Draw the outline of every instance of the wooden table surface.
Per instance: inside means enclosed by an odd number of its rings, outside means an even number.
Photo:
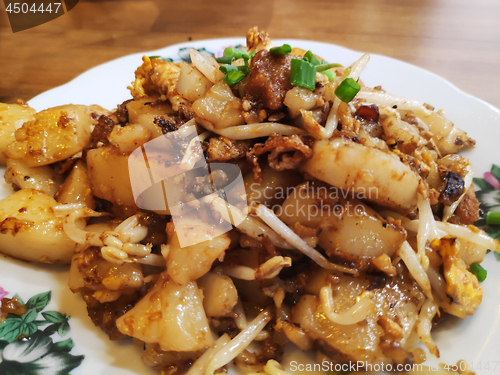
[[[31,29],[15,33],[11,31],[4,5],[0,5],[0,102],[14,102],[18,98],[27,100],[51,88],[65,83],[93,66],[127,54],[154,49],[189,40],[245,35],[247,29],[256,25],[268,31],[272,38],[300,38],[333,43],[357,50],[387,55],[419,66],[444,77],[463,90],[500,108],[500,1],[496,0],[293,0],[255,0],[247,1],[213,0],[209,1],[195,0],[81,0],[74,9],[54,20]]]

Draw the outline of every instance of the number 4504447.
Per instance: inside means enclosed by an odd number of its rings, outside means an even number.
[[[45,13],[43,12],[51,13],[53,12],[58,13],[62,3],[45,3],[47,4],[42,3],[39,5],[34,4],[24,3],[9,3],[6,9],[7,13],[16,13],[14,14],[23,13]]]
[[[490,371],[495,374],[500,361],[482,361],[467,363],[465,361],[461,361],[455,365],[446,365],[444,370],[451,371],[463,371],[467,370],[480,371],[485,372]]]

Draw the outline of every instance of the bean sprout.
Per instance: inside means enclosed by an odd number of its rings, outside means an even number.
[[[422,289],[425,295],[432,301],[434,301],[431,289],[431,285],[427,274],[419,260],[417,255],[406,240],[405,240],[398,251],[398,252],[409,271],[412,276]]]
[[[206,369],[205,375],[213,375],[216,370],[233,360],[236,356],[245,350],[248,346],[257,336],[263,329],[271,319],[271,315],[270,308],[268,308],[262,312],[243,330],[233,339],[220,350],[212,359]]]
[[[353,274],[357,274],[357,271],[352,269],[329,262],[323,255],[313,248],[311,247],[296,234],[284,223],[279,219],[273,211],[263,205],[259,205],[257,208],[257,215],[278,234],[290,244],[299,250],[314,261],[323,268],[333,271]]]
[[[334,307],[333,294],[331,285],[330,284],[321,288],[320,293],[320,298],[322,310],[326,317],[333,323],[341,325],[348,325],[355,324],[364,320],[375,311],[375,306],[371,299],[374,295],[369,292],[363,293],[357,302],[347,310],[341,313],[334,313]]]

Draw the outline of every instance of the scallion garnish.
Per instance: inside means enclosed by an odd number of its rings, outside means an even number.
[[[219,70],[226,74],[231,71],[236,70],[237,70],[237,67],[232,65],[223,65],[219,67]]]
[[[335,73],[330,70],[331,68],[338,67],[342,67],[342,65],[341,64],[333,63],[329,64],[325,61],[321,61],[317,59],[314,55],[311,50],[309,50],[304,54],[303,59],[304,60],[310,63],[315,66],[316,66],[316,71],[324,74],[328,77],[329,81],[331,81],[336,77]]]
[[[255,55],[255,51],[253,51],[253,54],[247,55],[243,55],[244,64],[247,68],[248,67],[248,63],[251,58]],[[248,74],[250,71],[250,69],[248,69]]]
[[[336,75],[332,70],[328,69],[327,70],[321,71],[321,73],[327,76],[330,83],[332,81],[336,78]]]
[[[301,87],[306,88],[312,91],[315,89],[316,75],[316,67],[308,61],[297,59],[292,59],[291,61],[290,82],[292,85]]]
[[[342,65],[337,63],[332,63],[330,64],[323,64],[319,65],[316,67],[318,72],[322,72],[322,71],[336,67],[342,67]]]
[[[232,56],[221,56],[223,57],[216,58],[216,61],[221,64],[231,64],[234,59],[234,57]]]
[[[274,55],[286,55],[290,54],[292,50],[291,46],[287,44],[283,44],[282,46],[278,47],[274,47],[270,49],[270,53]]]
[[[236,48],[228,47],[224,50],[222,57],[216,58],[216,61],[221,64],[230,64],[235,60],[240,58],[244,58],[245,60],[245,64],[253,55],[251,54],[249,55],[246,50],[240,48]]]
[[[358,82],[351,78],[347,78],[342,81],[335,91],[335,95],[341,100],[347,103],[354,99],[356,95],[360,90],[360,86]]]
[[[223,54],[224,57],[233,57],[234,59],[238,59],[243,57],[243,55],[248,55],[246,50],[238,48],[227,47],[224,51]]]
[[[312,51],[308,50],[304,55],[303,59],[306,61],[310,62],[311,64],[315,65],[318,72],[321,72],[325,70],[330,69],[334,67],[342,67],[342,65],[341,64],[333,63],[330,64],[325,61],[321,61],[316,58],[312,52]]]
[[[487,276],[487,272],[481,265],[477,263],[473,263],[470,267],[470,272],[476,276],[479,282],[483,282],[486,278]]]
[[[244,78],[245,78],[246,74],[243,73],[237,70],[238,71],[230,71],[226,76],[224,79],[227,84],[232,88]]]
[[[492,211],[488,212],[486,219],[486,224],[489,225],[500,225],[500,212],[490,212]]]
[[[150,56],[147,58],[152,59],[159,58],[162,56]]]
[[[308,62],[309,62],[314,65],[320,65],[321,63],[314,55],[312,52],[313,51],[308,50],[304,55],[303,59]]]
[[[218,68],[225,74],[224,80],[231,88],[233,87],[239,82],[246,76],[246,74],[239,70],[239,67],[231,65],[223,65]]]
[[[246,63],[244,65],[238,66],[237,65],[237,69],[241,72],[246,75],[250,73],[250,69]]]
[[[217,63],[224,64],[218,68],[225,74],[224,81],[232,88],[246,76],[250,73],[250,68],[248,67],[248,63],[249,59],[255,55],[255,51],[250,54],[249,55],[245,49],[228,47],[223,51],[223,57],[216,58]],[[238,66],[234,66],[230,64],[236,59],[239,59],[243,58],[245,64]]]

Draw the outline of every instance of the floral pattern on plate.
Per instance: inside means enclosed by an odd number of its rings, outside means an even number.
[[[192,48],[186,47],[178,49],[178,58],[165,57],[159,56],[148,56],[151,57],[160,57],[165,60],[169,62],[179,62],[183,61],[184,62],[191,63],[190,50]],[[200,47],[202,48],[197,48],[198,51],[205,54],[216,57],[221,57],[226,47],[220,49],[220,50],[215,53],[208,50],[204,47]],[[244,47],[240,44],[228,46],[227,47],[240,48]]]
[[[10,314],[0,317],[0,374],[5,375],[65,375],[81,364],[84,359],[83,355],[76,356],[70,353],[74,346],[73,340],[69,338],[55,342],[55,337],[66,337],[70,331],[69,317],[56,311],[44,311],[51,299],[51,291],[35,295],[25,303],[18,294],[14,296],[27,311],[21,315]],[[4,298],[9,293],[0,287],[0,298]]]
[[[157,55],[155,56],[149,56],[149,58],[160,58],[167,61],[168,62],[184,62],[191,63],[190,50],[191,48],[186,47],[184,48],[180,48],[178,51],[178,58],[165,57]],[[196,49],[200,52],[211,56],[215,56],[215,54],[207,50],[204,47]]]
[[[483,178],[474,178],[473,181],[480,190],[476,191],[476,196],[481,203],[480,208],[483,210],[484,214],[480,220],[475,223],[479,228],[481,228],[493,238],[500,240],[500,225],[487,225],[485,219],[488,212],[500,212],[500,166],[493,164],[490,171],[484,173]],[[497,259],[500,260],[500,254],[496,252],[494,254]]]

